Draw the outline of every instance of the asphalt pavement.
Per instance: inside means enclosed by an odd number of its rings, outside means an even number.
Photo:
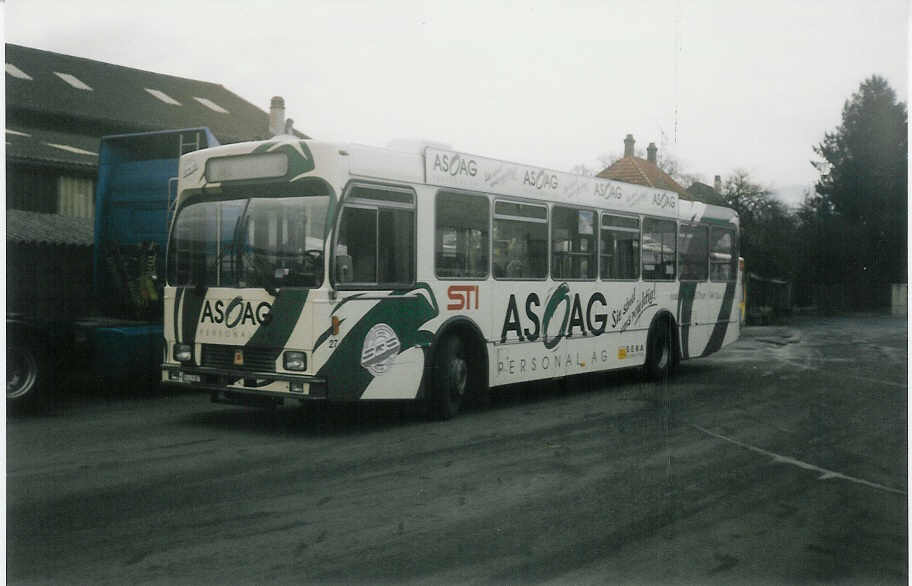
[[[267,411],[211,404],[206,395],[164,390],[150,394],[98,388],[69,389],[50,413],[7,420],[7,578],[10,583],[468,583],[649,584],[908,583],[907,324],[903,317],[794,318],[788,325],[747,328],[740,342],[711,357],[685,362],[668,383],[646,383],[632,371],[513,387],[497,394],[491,407],[466,411],[450,422],[428,422],[418,407],[392,404],[305,410],[288,407]]]

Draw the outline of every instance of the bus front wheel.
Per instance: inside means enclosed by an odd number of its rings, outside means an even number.
[[[451,419],[459,410],[468,387],[469,371],[469,364],[465,344],[459,336],[451,334],[442,340],[435,354],[434,382],[431,407],[434,417],[441,420]]]

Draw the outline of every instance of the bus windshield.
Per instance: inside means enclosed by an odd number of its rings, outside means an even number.
[[[170,284],[180,286],[261,287],[318,287],[323,283],[325,229],[329,198],[324,195],[311,196],[261,197],[195,202],[182,207],[176,217],[169,247],[168,278]]]

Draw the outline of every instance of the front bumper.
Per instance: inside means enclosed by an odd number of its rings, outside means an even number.
[[[233,396],[246,395],[284,399],[288,398],[301,399],[327,399],[327,387],[325,378],[310,375],[226,369],[165,363],[161,365],[162,371],[162,382],[190,388],[228,394]]]

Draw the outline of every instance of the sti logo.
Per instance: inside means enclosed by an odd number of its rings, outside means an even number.
[[[452,302],[447,305],[447,310],[478,309],[479,305],[479,287],[476,285],[451,285],[447,291],[448,298]],[[474,309],[472,306],[473,294],[474,296]]]

